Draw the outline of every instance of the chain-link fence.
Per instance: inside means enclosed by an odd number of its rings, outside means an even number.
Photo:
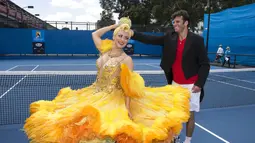
[[[15,20],[8,19],[1,19],[0,17],[0,27],[2,28],[6,27],[11,28],[28,28],[43,29],[52,30],[50,29],[67,30],[94,30],[108,25],[115,24],[113,23],[104,23],[103,25],[98,22],[83,22],[63,21],[44,21],[40,22],[28,21],[19,22]],[[143,32],[165,32],[172,27],[159,25],[151,24],[153,25],[132,25],[132,29]]]

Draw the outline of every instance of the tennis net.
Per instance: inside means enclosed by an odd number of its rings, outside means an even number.
[[[38,71],[4,71],[0,73],[0,125],[13,124],[22,124],[29,115],[29,104],[38,100],[52,100],[57,94],[60,89],[64,87],[70,87],[73,89],[83,88],[92,84],[96,78],[96,72],[92,71]],[[205,96],[201,106],[202,109],[231,107],[236,106],[250,105],[255,104],[255,68],[251,68],[247,69],[219,69],[211,70],[205,87]],[[151,87],[163,86],[167,84],[167,82],[163,71],[136,71],[144,78],[146,86],[153,86]]]

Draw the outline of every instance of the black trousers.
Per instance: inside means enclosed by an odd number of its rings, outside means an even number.
[[[228,58],[227,64],[228,62],[228,67],[230,67],[230,57],[226,57]],[[223,66],[224,66],[226,62],[226,59],[224,57],[224,61],[222,65]]]

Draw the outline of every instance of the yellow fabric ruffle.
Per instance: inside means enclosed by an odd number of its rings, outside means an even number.
[[[104,39],[103,41],[102,39],[101,47],[99,49],[100,53],[105,53],[110,50],[111,50],[113,43],[113,41],[109,39]]]
[[[168,85],[160,87],[146,87],[145,82],[139,74],[129,70],[126,64],[121,64],[121,69],[119,83],[115,78],[113,84],[120,84],[113,89],[106,89],[114,86],[108,86],[103,89],[98,90],[96,82],[87,87],[75,90],[71,89],[70,87],[62,88],[57,95],[52,101],[47,101],[41,100],[31,103],[30,108],[30,117],[26,119],[24,126],[24,131],[32,143],[110,143],[157,143],[157,141],[162,141],[168,138],[172,138],[173,135],[179,134],[182,128],[182,124],[188,121],[190,115],[189,108],[189,102],[190,94],[189,90],[178,86]],[[125,103],[125,96],[131,97],[130,106],[130,111],[132,114],[132,121],[129,117]],[[106,40],[102,46],[101,52],[106,52],[111,44],[111,40]],[[105,77],[110,76],[105,74]]]
[[[121,64],[121,68],[120,81],[122,87],[125,93],[125,95],[132,97],[136,97],[136,98],[145,96],[144,95],[144,91],[145,85],[143,78],[138,74],[129,70],[126,64]]]

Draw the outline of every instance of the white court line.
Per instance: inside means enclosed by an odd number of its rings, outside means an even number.
[[[216,111],[220,110],[220,111],[224,110],[228,110],[239,109],[246,108],[255,107],[255,104],[250,104],[252,105],[244,105],[236,106],[228,107],[220,108],[222,107],[213,108],[201,109],[200,112]]]
[[[216,134],[209,130],[197,123],[195,123],[195,125],[207,132],[217,138],[225,143],[230,143],[230,142],[224,139]]]
[[[30,71],[34,71],[37,67],[38,69],[39,65],[35,65],[37,66]]]
[[[143,64],[149,66],[160,69],[162,68],[159,66],[157,66],[149,64]]]
[[[0,100],[2,98],[9,92],[17,85],[27,77],[27,75],[26,75],[23,77],[10,88],[0,96]]]
[[[216,76],[225,78],[229,79],[234,80],[245,82],[253,84],[255,84],[255,82],[250,81],[246,80],[239,79],[237,78],[233,78],[226,76],[216,74],[212,74],[212,76]]]
[[[248,90],[253,91],[255,92],[255,89],[246,87],[245,86],[241,86],[239,85],[233,84],[226,82],[216,80],[209,78],[207,79],[215,82],[218,82],[224,84],[233,86],[241,88]]]
[[[18,67],[20,65],[17,65],[11,68],[6,70],[7,71],[9,71],[13,69]]]
[[[0,100],[2,98],[15,87],[28,76],[26,75],[23,77],[10,88],[0,96]],[[32,71],[33,71],[40,66],[38,64],[36,67],[31,70]]]
[[[93,65],[94,66],[97,64],[40,64],[40,66],[77,66],[81,65],[79,66],[83,65],[88,66]],[[159,64],[157,63],[135,63],[135,65],[139,65],[154,64]],[[20,66],[37,66],[35,65],[17,65]]]
[[[147,65],[151,66],[149,65],[154,66],[154,65],[160,67],[160,64],[158,63],[143,63],[145,64],[149,64]]]

